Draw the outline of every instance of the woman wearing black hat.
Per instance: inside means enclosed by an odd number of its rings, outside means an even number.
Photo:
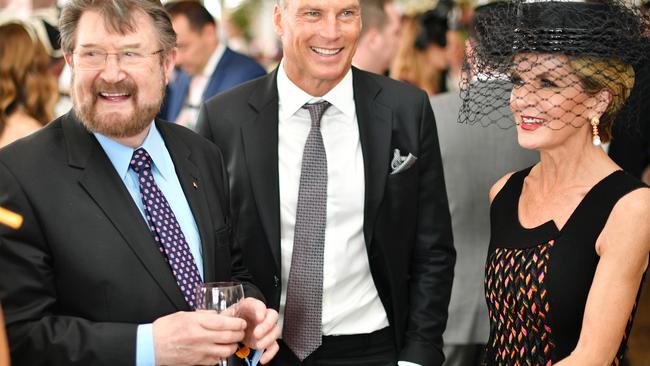
[[[466,123],[498,124],[504,120],[493,117],[500,103],[510,103],[521,146],[540,151],[540,164],[501,178],[491,190],[491,238],[486,267],[485,287],[491,326],[485,361],[486,365],[597,365],[618,364],[626,343],[641,282],[648,265],[650,246],[650,189],[620,169],[599,146],[609,140],[612,122],[617,115],[631,126],[638,121],[639,90],[647,86],[647,81],[638,79],[635,70],[650,55],[646,29],[648,24],[639,12],[611,1],[597,3],[567,2],[503,3],[489,6],[476,14],[472,44],[461,92],[465,102],[460,118]],[[500,100],[503,91],[495,90],[509,77],[510,101]],[[495,86],[488,93],[485,83]]]

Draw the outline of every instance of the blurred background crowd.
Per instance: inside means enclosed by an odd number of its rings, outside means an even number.
[[[170,84],[159,117],[193,128],[201,101],[274,69],[282,58],[280,41],[275,36],[271,16],[274,0],[206,0],[202,1],[163,1],[172,16],[173,26],[178,35],[178,55],[176,72]],[[444,119],[437,114],[448,105],[445,98],[456,96],[465,53],[465,45],[474,9],[484,4],[469,0],[361,0],[363,28],[353,63],[358,68],[377,73],[418,86],[432,97],[437,123],[455,123],[453,116]],[[59,8],[66,0],[0,0],[0,147],[31,133],[71,108],[69,93],[70,78],[59,43],[57,25]],[[488,336],[488,323],[481,281],[467,279],[476,287],[471,290],[454,287],[448,329],[445,338],[448,365],[474,365]],[[639,131],[617,131],[615,123],[613,141],[605,147],[618,165],[650,184],[650,151],[647,138],[647,119]],[[629,346],[628,365],[650,365],[650,289],[646,282]],[[485,248],[478,248],[477,260],[465,264],[482,277]],[[457,247],[459,260],[456,282],[463,273],[463,251]],[[444,163],[445,159],[445,142],[441,140]],[[460,349],[458,358],[449,357]]]
[[[467,29],[475,3],[465,2],[425,0],[366,1],[363,13],[364,30],[354,62],[357,67],[389,76],[418,86],[431,95],[458,90],[458,83],[464,52],[464,41],[467,37]],[[173,86],[159,116],[192,127],[193,109],[202,101],[215,94],[249,79],[259,76],[262,71],[251,64],[244,70],[241,62],[247,58],[235,58],[239,76],[233,80],[219,80],[224,85],[211,85],[210,75],[214,69],[216,60],[223,64],[228,55],[246,55],[267,71],[273,69],[282,57],[279,42],[273,31],[271,15],[274,0],[211,0],[204,2],[205,15],[187,5],[173,5],[174,1],[163,1],[177,20],[173,26],[179,35],[178,75],[174,79],[178,87]],[[0,23],[2,27],[2,99],[0,126],[4,126],[0,146],[26,134],[55,117],[64,114],[72,106],[68,97],[69,76],[58,41],[57,22],[59,8],[66,0],[0,0]],[[31,97],[19,106],[7,105],[13,93],[22,93]],[[8,79],[22,86],[19,90],[9,91]],[[208,80],[197,80],[208,65],[213,67],[207,74]],[[52,79],[58,85],[59,95],[51,93]],[[12,65],[15,75],[7,76],[8,65]]]

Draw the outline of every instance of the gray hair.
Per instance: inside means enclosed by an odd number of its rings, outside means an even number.
[[[61,40],[61,48],[66,53],[72,53],[76,40],[76,32],[79,20],[85,11],[96,11],[102,15],[110,30],[122,34],[135,31],[136,26],[133,19],[133,13],[139,10],[151,18],[158,35],[160,46],[165,53],[176,46],[176,35],[172,26],[170,16],[159,1],[145,0],[69,0],[63,8],[59,20],[59,28]]]

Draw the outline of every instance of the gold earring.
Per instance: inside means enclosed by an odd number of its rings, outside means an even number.
[[[599,136],[599,132],[598,127],[600,121],[598,116],[594,116],[591,120],[592,132],[592,142],[594,146],[600,146],[601,144],[601,140]]]

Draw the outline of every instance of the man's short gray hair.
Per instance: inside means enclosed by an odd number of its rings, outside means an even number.
[[[172,26],[170,16],[159,1],[145,0],[69,0],[63,8],[59,20],[59,26],[61,42],[61,47],[65,53],[72,54],[76,40],[76,33],[79,21],[85,11],[95,11],[101,14],[110,30],[123,34],[130,32],[134,32],[136,27],[133,17],[134,12],[140,11],[150,17],[153,23],[161,48],[165,53],[176,46],[176,35]]]

